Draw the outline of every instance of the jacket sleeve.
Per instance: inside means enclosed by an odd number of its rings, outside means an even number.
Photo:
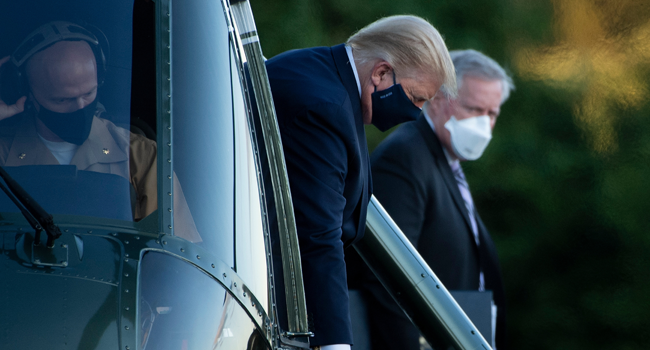
[[[343,214],[346,202],[344,194],[345,180],[348,168],[348,152],[346,145],[344,131],[347,125],[338,125],[336,121],[346,120],[345,111],[339,106],[331,104],[324,104],[316,106],[312,106],[280,127],[287,169],[289,177],[299,239],[308,315],[315,335],[310,341],[312,346],[332,344],[352,344],[352,338],[349,311],[345,264],[343,252],[342,231]]]

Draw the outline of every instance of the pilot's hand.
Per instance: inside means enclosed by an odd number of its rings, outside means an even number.
[[[5,102],[0,99],[0,120],[8,118],[24,111],[24,107],[27,97],[23,96],[17,100],[15,104],[11,105],[7,105]],[[0,67],[9,60],[9,56],[0,59]]]

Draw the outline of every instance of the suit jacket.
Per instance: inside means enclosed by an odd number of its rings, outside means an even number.
[[[444,285],[450,290],[479,290],[479,271],[483,270],[487,290],[492,290],[497,308],[497,349],[504,349],[505,311],[504,294],[496,251],[492,240],[478,213],[474,212],[479,231],[480,248],[476,246],[468,213],[454,176],[439,140],[422,114],[418,120],[403,125],[378,146],[371,158],[374,181],[375,195]],[[397,345],[405,349],[419,348],[417,341],[418,333],[395,303],[374,279],[364,285],[373,311],[370,317],[371,336],[375,345],[372,349],[391,348]]]
[[[279,124],[290,185],[298,233],[308,314],[311,328],[315,335],[310,341],[312,346],[352,342],[347,289],[344,248],[361,238],[365,228],[366,212],[371,192],[370,168],[358,88],[344,45],[290,51],[268,60],[266,64]],[[277,226],[272,213],[270,226],[274,240],[274,259],[276,286],[281,290],[282,284],[277,244]],[[284,303],[283,293],[277,293],[279,307]],[[272,196],[267,196],[269,208],[273,207]],[[265,185],[270,186],[267,176]]]

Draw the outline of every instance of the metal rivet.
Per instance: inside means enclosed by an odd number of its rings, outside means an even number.
[[[173,194],[170,192],[168,192],[168,195],[171,196]]]
[[[182,252],[185,252],[184,248],[180,248],[181,253]]]
[[[66,233],[70,231],[67,229],[65,229],[64,232],[66,232]]]
[[[128,330],[129,330],[129,326],[125,326],[125,329]]]
[[[125,289],[125,293],[129,293],[129,290],[127,289]]]
[[[471,333],[473,335],[475,335],[475,331],[472,330]]]
[[[140,240],[140,237],[138,236],[135,237],[136,240]]]
[[[167,163],[171,163],[171,159],[166,160],[169,162]]]
[[[226,278],[227,277],[226,273],[223,273],[223,277]]]
[[[170,208],[168,208],[168,212],[172,212],[172,209]]]
[[[426,278],[426,274],[424,273],[422,273],[421,276],[422,277],[424,278],[425,276]]]
[[[201,259],[201,258],[198,254],[196,257],[197,259]]]
[[[234,287],[236,288],[237,287],[237,283],[235,281],[234,283]]]
[[[163,244],[166,245],[167,245],[167,241],[163,241]]]
[[[128,311],[131,309],[127,306],[126,308],[125,306],[125,310]]]
[[[19,159],[23,159],[27,156],[26,155],[25,153],[21,153],[18,157]]]
[[[167,228],[172,229],[172,226],[170,225],[167,226],[169,227]]]
[[[129,241],[127,241],[123,242],[127,245],[129,244]]]
[[[246,297],[247,297],[247,293],[245,292],[243,292],[243,296]]]
[[[438,285],[435,286],[437,287],[435,288],[440,289],[440,286]]]
[[[110,152],[110,150],[106,148],[103,148],[102,152],[106,155],[108,155]]]
[[[211,267],[214,268],[215,268],[215,264],[211,264]]]
[[[129,274],[127,273],[124,274],[125,277],[129,277]]]
[[[129,254],[127,253],[125,253],[125,257],[129,257]]]
[[[92,232],[92,230],[89,230],[88,233],[91,234]]]

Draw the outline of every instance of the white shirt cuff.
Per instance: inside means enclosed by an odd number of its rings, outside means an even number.
[[[326,345],[320,346],[320,350],[351,350],[351,346],[348,344],[334,344],[332,345]]]

